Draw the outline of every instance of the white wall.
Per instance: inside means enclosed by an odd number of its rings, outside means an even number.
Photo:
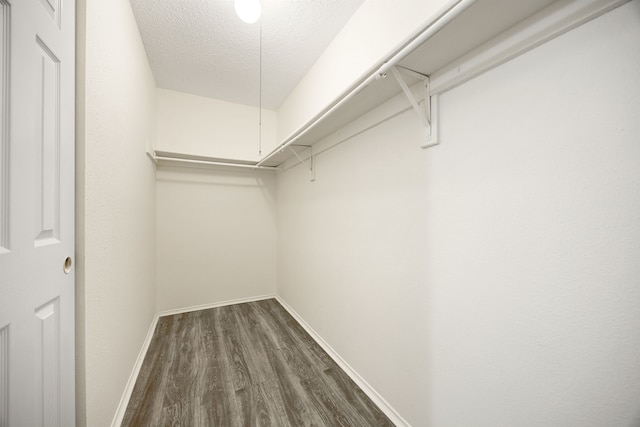
[[[260,131],[262,135],[261,145],[263,156],[276,147],[276,115],[274,111],[263,108],[260,117],[260,109],[256,108],[164,89],[157,89],[157,120],[158,136],[155,149],[163,151],[229,159],[252,160],[260,160],[259,145]]]
[[[157,244],[158,310],[162,311],[251,297],[275,294],[277,239],[275,209],[275,176],[269,172],[247,172],[160,167],[157,173]]]
[[[128,0],[79,0],[78,5],[78,64],[77,207],[77,290],[78,426],[109,426],[155,312],[155,175],[153,165],[145,154],[145,144],[155,139],[155,85],[130,7]]]
[[[306,171],[299,165],[278,177],[278,293],[413,426],[569,426],[636,425],[640,420],[640,262],[640,84],[637,78],[640,67],[640,3],[636,0],[442,95],[440,128],[442,145],[428,150],[418,150],[417,121],[411,110],[316,157],[317,180],[309,183]]]

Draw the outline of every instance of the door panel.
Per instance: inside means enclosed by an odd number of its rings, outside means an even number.
[[[37,146],[36,160],[39,164],[36,194],[38,219],[37,229],[36,246],[57,243],[59,238],[59,185],[60,181],[59,172],[59,147],[60,109],[58,93],[60,92],[60,63],[58,59],[40,38],[36,38],[37,49],[40,57],[37,65],[36,83],[35,126]]]
[[[6,325],[0,328],[0,426],[8,426],[9,421],[8,417],[9,399],[9,369],[9,326]]]
[[[74,214],[75,54],[75,2],[68,0],[0,0],[0,147],[0,297],[0,427],[43,426],[75,426],[74,299],[74,270],[64,271],[65,258],[74,256]]]
[[[5,0],[0,0],[0,255],[8,251],[8,235],[9,223],[8,208],[9,186],[9,119],[8,113],[9,109],[9,57],[10,23],[9,6]]]
[[[59,361],[60,355],[60,324],[59,299],[57,298],[40,307],[35,311],[35,315],[39,322],[38,346],[36,363],[37,367],[36,374],[37,387],[41,390],[37,403],[38,416],[42,421],[42,425],[46,426],[51,425],[56,426],[60,407]]]
[[[45,10],[48,14],[54,23],[60,28],[60,13],[59,15],[60,7],[60,0],[40,0],[41,3]]]

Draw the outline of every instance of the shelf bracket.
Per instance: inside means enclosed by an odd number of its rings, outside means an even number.
[[[396,81],[401,88],[420,120],[426,131],[426,142],[421,144],[421,148],[427,148],[438,144],[437,129],[437,97],[430,94],[430,80],[428,76],[403,68],[404,71],[409,73],[423,81],[421,91],[423,91],[424,97],[418,96],[424,99],[423,105],[421,106],[413,93],[406,83],[397,66],[393,66],[390,70]]]
[[[297,158],[301,163],[308,167],[310,172],[310,176],[309,180],[313,182],[315,179],[315,163],[313,154],[312,150],[312,146],[300,145],[295,145],[293,144],[286,147],[297,157]],[[308,164],[293,148],[293,146],[297,146],[306,148],[310,149],[309,150]]]

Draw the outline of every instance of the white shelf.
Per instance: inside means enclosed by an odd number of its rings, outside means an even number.
[[[451,8],[430,26],[419,32],[412,41],[403,46],[399,46],[395,54],[381,63],[373,75],[364,76],[332,104],[257,162],[252,162],[161,152],[150,153],[150,157],[158,164],[234,167],[254,169],[280,170],[288,160],[296,155],[286,147],[292,146],[300,153],[300,146],[310,147],[402,92],[398,83],[393,77],[379,78],[392,65],[415,72],[402,74],[408,87],[419,81],[416,75],[430,76],[430,97],[452,88],[589,20],[625,3],[630,0],[460,0],[451,2]],[[406,107],[411,105],[406,98]]]
[[[278,167],[264,166],[258,166],[256,161],[240,160],[234,159],[218,158],[180,153],[155,150],[151,152],[147,152],[147,154],[157,166],[185,166],[205,168],[206,167],[240,168],[254,170],[264,170],[277,171]]]
[[[434,34],[413,49],[398,62],[397,66],[431,77],[431,95],[436,95],[453,87],[581,24],[625,3],[630,0],[477,0],[467,7]],[[379,79],[367,79],[365,75],[361,81],[368,81],[363,88],[358,81],[350,91],[345,92],[342,98],[349,98],[344,102],[338,101],[340,105],[317,121],[307,123],[304,135],[295,139],[294,145],[311,146],[401,92],[400,87],[393,78]],[[283,147],[290,143],[284,140],[277,148],[263,158],[258,164],[275,167],[280,166],[295,155]],[[410,86],[419,80],[405,76],[406,83]]]

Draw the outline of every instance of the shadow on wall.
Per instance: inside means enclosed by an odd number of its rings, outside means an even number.
[[[254,187],[256,186],[265,187],[265,181],[269,176],[273,176],[270,171],[265,172],[261,171],[239,171],[229,168],[206,168],[188,167],[158,166],[157,170],[160,172],[157,177],[157,182],[165,182],[189,184],[214,185],[237,187]]]
[[[275,173],[268,171],[252,171],[254,170],[240,171],[229,168],[207,168],[185,167],[158,166],[156,179],[158,183],[171,184],[178,184],[188,186],[194,188],[198,186],[225,189],[245,189],[249,190],[253,188],[259,190],[262,196],[265,206],[269,206],[270,219],[274,225],[276,221],[275,208],[277,194],[275,182]]]

